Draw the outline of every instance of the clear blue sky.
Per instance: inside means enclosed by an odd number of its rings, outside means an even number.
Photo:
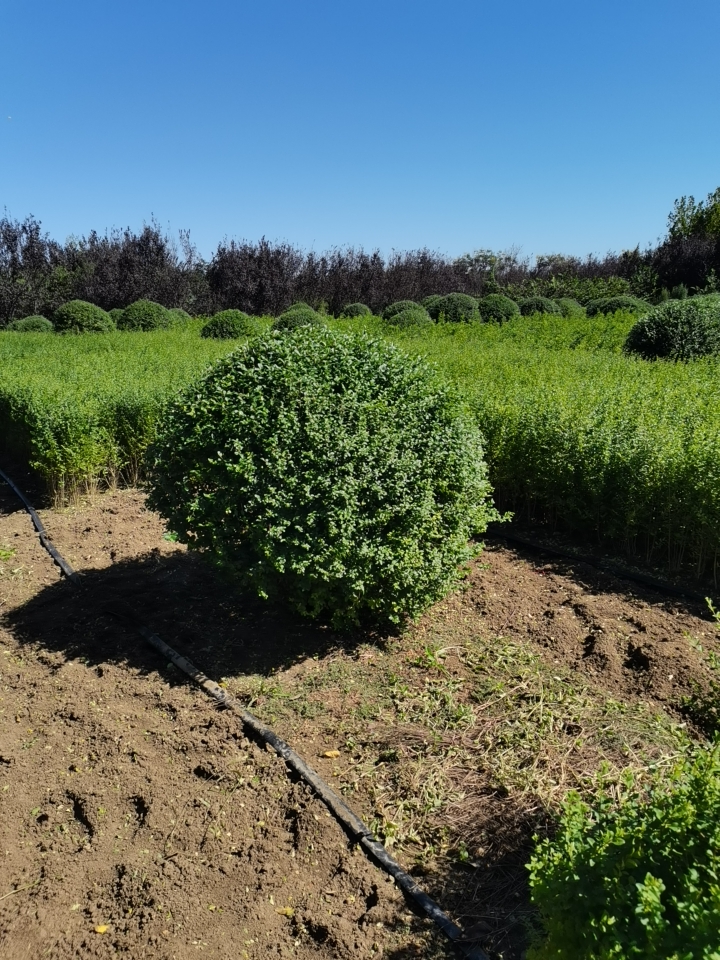
[[[720,4],[715,0],[549,0],[542,2],[346,0],[202,0],[92,0],[5,2],[0,7],[0,206],[19,219],[32,212],[56,238],[118,226],[138,228],[152,216],[173,231],[184,226],[206,256],[222,237],[286,239],[307,249],[354,244],[386,251],[426,246],[453,255],[477,248],[519,246],[525,254],[602,252],[648,243],[662,234],[674,198],[686,193],[700,197],[720,185]]]

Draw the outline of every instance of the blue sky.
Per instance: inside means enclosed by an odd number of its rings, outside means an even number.
[[[521,247],[523,254],[604,252],[650,243],[662,235],[673,200],[684,193],[700,197],[720,185],[719,3],[708,0],[632,0],[517,2],[286,0],[203,0],[124,0],[6,3],[0,5],[0,206],[19,219],[32,212],[57,239],[116,226],[139,227],[152,216],[172,231],[185,227],[207,257],[222,237],[286,240],[315,251],[349,243],[384,250],[428,247],[453,255],[479,248]]]

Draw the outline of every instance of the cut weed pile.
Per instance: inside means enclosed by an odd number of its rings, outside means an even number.
[[[244,738],[232,714],[215,710],[201,693],[101,610],[118,599],[131,603],[141,619],[286,738],[372,827],[443,908],[495,956],[519,957],[532,922],[525,871],[534,833],[549,831],[558,804],[570,788],[588,793],[599,779],[616,787],[677,755],[690,738],[677,705],[696,683],[707,685],[710,676],[699,648],[714,632],[705,614],[628,587],[590,568],[546,565],[504,549],[487,550],[460,591],[437,605],[403,636],[337,636],[232,591],[197,557],[164,538],[162,528],[134,491],[121,491],[43,517],[59,550],[83,573],[84,589],[70,592],[37,544],[25,515],[13,510],[0,518],[0,546],[13,553],[11,563],[0,563],[0,596],[4,617],[0,754],[2,837],[0,900],[0,940],[5,956],[18,956],[31,935],[52,958],[129,952],[134,956],[187,957],[204,948],[212,956],[430,956],[445,949],[378,870],[353,850],[321,804],[288,778],[282,763]]]

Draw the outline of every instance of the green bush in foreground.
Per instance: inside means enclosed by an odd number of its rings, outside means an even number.
[[[56,310],[53,316],[53,323],[56,330],[62,333],[76,333],[97,332],[106,333],[114,331],[116,327],[110,315],[96,305],[80,300],[73,300],[64,304]]]
[[[618,296],[595,299],[586,305],[586,309],[587,315],[591,317],[600,314],[610,314],[619,311],[635,312],[639,314],[646,313],[652,309],[651,305],[645,301],[631,296]]]
[[[422,307],[417,304],[394,314],[386,321],[388,325],[399,328],[404,328],[430,325],[434,322],[427,311]]]
[[[122,330],[143,331],[168,328],[175,320],[170,312],[163,305],[149,300],[141,299],[129,305],[123,312],[118,322],[118,328]]]
[[[326,329],[306,329],[254,339],[222,360],[166,408],[150,458],[149,501],[184,543],[211,553],[261,596],[286,599],[300,615],[327,619],[338,628],[364,620],[396,622],[415,615],[448,590],[458,577],[458,567],[476,552],[467,541],[494,517],[479,430],[462,412],[454,394],[422,360],[410,358],[393,345],[361,335],[336,334]]]
[[[647,793],[631,792],[617,807],[603,795],[592,809],[574,795],[567,801],[557,837],[540,843],[529,865],[531,891],[547,935],[528,955],[537,960],[718,960],[720,951],[720,744],[710,749],[701,749],[679,762],[668,778],[656,780]]]
[[[670,300],[652,309],[650,313],[638,320],[629,332],[624,348],[627,353],[633,353],[647,359],[689,360],[703,356],[720,353],[720,303],[712,299],[699,297],[682,300]]]
[[[326,324],[323,318],[312,308],[307,304],[302,302],[293,305],[273,321],[271,329],[281,331],[288,331],[296,329],[300,327],[324,327]]]
[[[443,297],[439,303],[432,308],[437,312],[437,319],[450,323],[468,323],[480,321],[480,317],[477,299],[466,294],[460,293],[452,293]]]
[[[490,321],[503,322],[520,313],[518,305],[511,299],[501,294],[489,294],[479,300],[479,308],[480,316],[483,321]]]
[[[406,309],[411,309],[420,307],[420,304],[411,300],[400,300],[389,305],[382,311],[382,320],[389,321],[395,315]]]
[[[52,323],[44,317],[39,315],[34,315],[19,319],[12,320],[5,328],[10,331],[21,332],[33,332],[50,333],[54,331],[54,327]]]
[[[541,296],[532,296],[530,297],[522,298],[517,301],[520,311],[523,316],[529,316],[536,314],[561,315],[562,311],[557,301]]]
[[[372,316],[372,311],[368,306],[362,303],[352,303],[345,306],[342,311],[342,317],[351,318],[363,316]]]
[[[215,314],[201,329],[201,336],[205,338],[224,339],[235,339],[243,337],[255,336],[262,332],[262,326],[256,319],[241,311],[230,309]]]
[[[586,314],[585,308],[575,299],[567,297],[557,299],[557,304],[563,317],[578,317],[585,316]]]

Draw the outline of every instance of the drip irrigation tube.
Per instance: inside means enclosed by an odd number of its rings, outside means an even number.
[[[412,878],[374,837],[370,830],[320,776],[281,738],[269,727],[245,709],[242,705],[136,618],[127,605],[116,604],[105,608],[105,612],[128,625],[134,627],[149,644],[199,685],[220,705],[231,709],[238,714],[243,725],[271,747],[301,779],[310,786],[352,838],[361,846],[372,860],[392,877],[408,898],[420,908],[450,940],[456,950],[470,960],[489,960],[488,955],[471,940],[464,938],[463,932],[418,885]],[[7,475],[0,469],[0,476],[20,500],[29,514],[38,533],[40,541],[72,585],[80,586],[79,577],[51,543],[41,519],[25,496]]]

